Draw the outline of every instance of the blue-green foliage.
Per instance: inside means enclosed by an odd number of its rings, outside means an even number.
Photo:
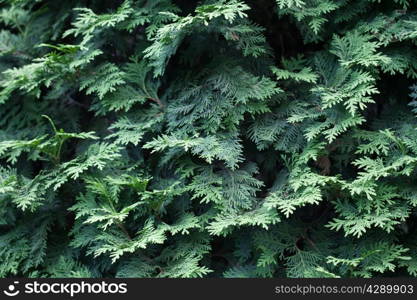
[[[0,11],[0,276],[47,277],[334,277],[417,276],[417,183],[417,7],[415,1],[333,0],[213,0],[197,1],[147,0],[99,1],[1,0]]]

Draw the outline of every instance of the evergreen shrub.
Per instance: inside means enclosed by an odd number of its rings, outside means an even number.
[[[348,277],[417,276],[417,2],[412,0],[110,0],[0,0],[0,277]]]

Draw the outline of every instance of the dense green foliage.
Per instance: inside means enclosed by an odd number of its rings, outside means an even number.
[[[49,277],[342,277],[417,276],[417,3],[412,0],[131,0],[120,1],[79,0],[0,0],[0,276]]]

